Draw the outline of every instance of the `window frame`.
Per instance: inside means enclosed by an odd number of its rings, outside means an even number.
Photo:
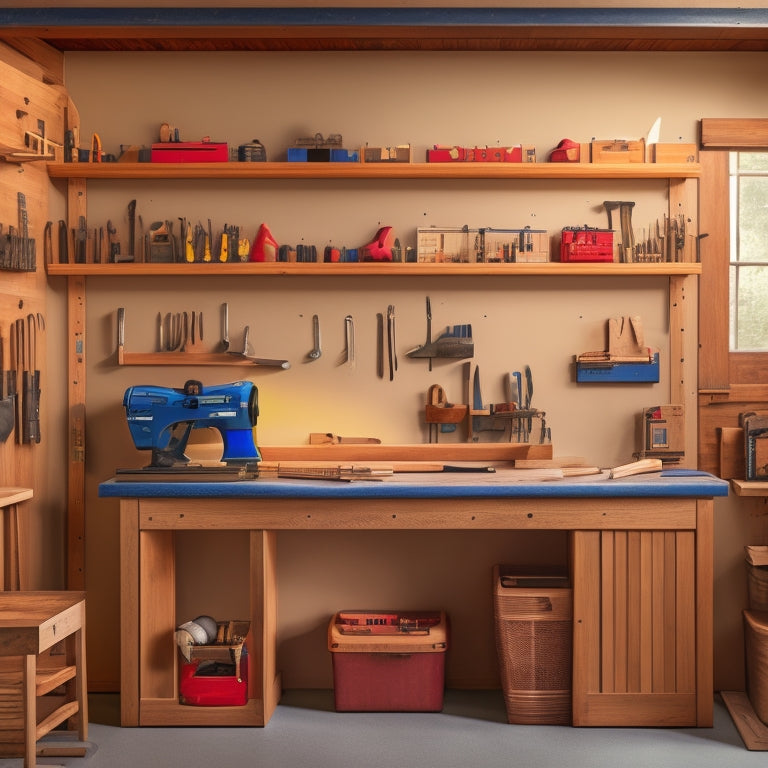
[[[730,201],[729,153],[735,151],[768,151],[768,119],[702,119],[700,161],[702,168],[700,187],[700,218],[702,276],[700,287],[699,326],[700,349],[699,358],[699,393],[730,393],[729,400],[768,400],[768,351],[731,351],[729,322],[730,278],[730,204],[723,205],[721,201]]]

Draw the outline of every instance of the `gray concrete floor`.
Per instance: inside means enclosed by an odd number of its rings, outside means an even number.
[[[115,695],[91,694],[88,750],[85,757],[39,758],[39,764],[86,768],[215,768],[227,766],[257,766],[264,768],[550,768],[743,768],[766,765],[768,754],[746,749],[720,697],[716,696],[713,729],[584,728],[508,725],[500,691],[447,691],[442,713],[335,713],[332,691],[286,691],[271,721],[263,728],[119,728],[119,698]],[[21,768],[22,759],[0,759],[1,768]]]

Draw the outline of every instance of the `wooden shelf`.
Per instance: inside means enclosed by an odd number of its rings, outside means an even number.
[[[280,369],[287,369],[291,365],[285,360],[273,360],[253,358],[247,358],[241,355],[225,353],[184,352],[126,352],[118,346],[118,364],[122,366],[155,366],[159,365],[176,366],[223,366],[270,367]]]
[[[185,179],[524,179],[680,179],[701,177],[701,167],[699,163],[668,164],[640,163],[612,164],[514,163],[311,163],[289,162],[241,163],[232,162],[206,163],[117,163],[48,163],[48,173],[51,178],[122,180],[141,179],[162,180]]]
[[[737,496],[742,496],[763,497],[768,495],[768,482],[762,481],[749,481],[737,479],[730,479],[731,487]]]
[[[681,276],[701,274],[701,264],[694,262],[662,263],[565,263],[557,262],[535,263],[491,264],[403,263],[397,262],[325,263],[247,262],[229,262],[225,263],[127,263],[105,264],[48,264],[47,269],[48,276],[84,276],[107,277],[150,276],[156,277],[213,276],[338,276],[431,276],[606,276],[615,277],[638,276]]]

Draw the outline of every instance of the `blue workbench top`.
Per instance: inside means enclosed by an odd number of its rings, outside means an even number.
[[[172,482],[111,479],[99,484],[99,496],[106,498],[362,498],[369,499],[429,498],[546,498],[709,497],[728,496],[729,483],[707,473],[673,469],[618,479],[610,479],[607,471],[595,475],[538,481],[532,481],[524,470],[500,470],[494,473],[397,473],[378,481],[363,480],[345,481],[269,478],[241,481],[215,482]]]

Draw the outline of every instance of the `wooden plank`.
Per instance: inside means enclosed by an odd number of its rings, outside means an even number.
[[[768,726],[758,718],[746,692],[740,691],[722,691],[720,695],[747,749],[753,751],[768,751]]]
[[[11,65],[18,70],[45,83],[63,85],[64,81],[64,58],[62,53],[41,40],[31,37],[16,37],[9,40],[7,44],[0,44],[0,60]]]
[[[687,694],[677,693],[651,693],[647,694],[633,693],[598,693],[587,695],[585,706],[589,713],[588,721],[583,725],[613,727],[647,727],[658,728],[662,722],[665,727],[696,727],[695,696],[691,693]]]
[[[680,531],[676,533],[676,603],[675,638],[676,642],[677,670],[676,690],[683,693],[696,692],[696,653],[692,651],[697,648],[696,620],[697,612],[695,541],[693,532]],[[707,695],[711,698],[711,681]]]
[[[629,593],[628,570],[628,536],[626,531],[616,531],[614,535],[615,539],[615,549],[614,572],[602,575],[603,584],[611,578],[614,582],[615,595],[614,618],[615,652],[615,687],[612,691],[622,693],[628,691],[628,611]]]
[[[663,644],[664,666],[664,676],[663,691],[675,691],[677,687],[677,648],[675,639],[676,623],[676,605],[677,595],[675,581],[677,553],[676,548],[676,533],[668,530],[664,535],[664,559],[663,563],[664,579],[664,605],[663,609],[664,617],[664,637]]]
[[[654,648],[653,643],[653,571],[652,548],[652,532],[642,530],[639,534],[639,579],[641,594],[639,616],[640,620],[639,643],[639,690],[643,693],[649,693],[653,691]]]
[[[641,606],[643,598],[643,586],[641,582],[640,547],[641,532],[633,531],[627,533],[627,611],[626,632],[627,664],[627,691],[635,693],[641,691],[641,639],[642,627]]]
[[[698,284],[695,278],[671,276],[669,304],[670,308],[670,403],[680,403],[684,406],[685,420],[685,455],[679,465],[691,468],[696,467],[697,445],[696,439],[697,433],[697,392],[695,382],[696,367],[698,356],[697,342],[698,312]]]
[[[120,633],[121,681],[121,726],[137,726],[139,722],[139,632],[139,505],[136,500],[124,499],[120,501],[120,613],[121,629]]]
[[[714,580],[714,502],[710,500],[698,500],[697,505],[697,513],[698,521],[695,546],[695,608],[694,612],[696,659],[695,663],[697,703],[697,726],[702,727],[711,727],[713,723],[713,705],[714,613],[713,602]],[[680,536],[688,536],[681,532]]]
[[[22,691],[24,719],[24,745],[25,765],[35,766],[35,762],[37,734],[37,708],[36,685],[36,657],[33,653],[24,657],[23,663]]]
[[[58,163],[47,166],[50,178],[65,178],[71,180],[100,179],[313,179],[533,179],[644,179],[695,178],[702,172],[698,163],[667,164],[643,163],[606,164],[513,163],[306,163],[269,161],[255,164],[231,163]],[[643,264],[647,271],[653,264]],[[571,269],[579,265],[570,264]]]
[[[139,584],[139,621],[142,628],[139,649],[140,698],[169,698],[177,695],[177,648],[171,641],[176,626],[175,615],[176,585],[174,535],[172,531],[142,531],[139,535],[139,561],[140,565]]]
[[[729,384],[729,362],[728,357],[729,343],[728,314],[725,310],[729,300],[729,206],[723,203],[723,196],[728,188],[728,156],[726,152],[711,151],[701,153],[702,177],[700,184],[699,221],[700,231],[708,235],[701,243],[701,262],[709,278],[701,281],[699,299],[702,308],[722,308],[721,311],[701,311],[699,319],[699,366],[698,379],[700,389],[725,390]]]
[[[651,583],[651,595],[652,607],[650,620],[652,625],[651,635],[652,657],[651,690],[657,692],[665,690],[665,662],[666,658],[664,641],[665,633],[666,619],[664,611],[665,599],[664,591],[666,579],[664,548],[665,532],[653,531],[651,535],[651,562],[652,566]]]
[[[415,530],[422,528],[439,530],[452,529],[481,530],[573,530],[575,526],[582,529],[611,530],[619,527],[620,520],[626,529],[692,529],[695,518],[695,501],[691,499],[616,499],[610,509],[596,504],[594,499],[550,499],[544,505],[538,499],[474,499],[470,505],[466,499],[400,499],[395,510],[389,499],[355,499],[353,503],[343,503],[334,498],[258,499],[206,499],[203,506],[198,499],[142,499],[139,525],[142,530],[246,530],[262,528],[277,530]]]
[[[601,680],[600,633],[600,591],[601,587],[600,566],[600,554],[601,548],[600,533],[595,531],[576,531],[571,534],[571,559],[573,594],[573,624],[572,723],[576,726],[591,725],[590,693],[600,691]]]
[[[68,450],[67,554],[67,584],[69,589],[82,589],[85,585],[85,425],[86,345],[85,340],[86,318],[86,301],[85,278],[75,276],[67,278],[68,344],[68,433],[69,437]]]
[[[262,649],[260,671],[260,686],[259,697],[262,701],[262,721],[258,724],[267,725],[279,701],[279,687],[274,686],[278,676],[276,653],[277,643],[277,554],[276,549],[277,539],[275,531],[254,531],[251,533],[252,545],[251,556],[257,566],[257,571],[251,571],[260,574],[259,584],[255,586],[255,598],[260,604],[252,606],[252,616],[260,616],[260,643]]]
[[[701,118],[701,146],[710,149],[728,149],[733,148],[764,149],[768,148],[768,119],[764,118]]]
[[[722,426],[717,431],[719,436],[720,454],[719,476],[724,479],[742,479],[746,477],[746,466],[744,436],[744,431],[742,427],[728,427]]]
[[[318,460],[336,462],[341,461],[362,461],[367,460],[384,461],[509,461],[522,458],[529,459],[547,459],[552,457],[552,444],[504,443],[407,444],[399,445],[375,444],[345,444],[284,446],[259,446],[260,451],[264,460],[269,462]]]
[[[610,531],[604,531],[601,537],[601,594],[600,598],[601,608],[601,689],[605,691],[614,691],[616,683],[616,650],[615,615],[616,603],[615,582],[613,576],[615,572],[615,534]]]

